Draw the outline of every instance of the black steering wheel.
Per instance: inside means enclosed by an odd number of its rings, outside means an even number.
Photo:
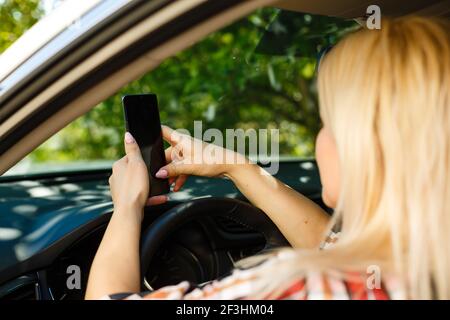
[[[170,235],[180,227],[193,220],[206,216],[224,217],[242,225],[252,230],[261,234],[265,240],[265,246],[263,250],[271,249],[284,246],[289,246],[289,244],[282,234],[266,214],[261,210],[244,201],[228,198],[203,198],[183,203],[174,207],[155,220],[146,230],[143,234],[141,240],[141,250],[140,254],[141,268],[141,272],[144,282],[153,258],[166,239]]]

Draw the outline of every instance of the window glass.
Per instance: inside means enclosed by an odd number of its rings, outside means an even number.
[[[121,99],[123,94],[157,93],[162,123],[175,128],[184,128],[193,133],[194,121],[201,121],[203,129],[216,128],[225,133],[226,129],[240,128],[245,129],[278,129],[279,153],[282,160],[290,157],[313,158],[315,137],[320,127],[315,77],[316,61],[318,52],[358,26],[352,21],[269,8],[259,10],[219,31],[213,33],[198,43],[166,60],[157,68],[126,86],[122,90],[70,124],[39,147],[8,172],[8,174],[30,173],[54,170],[59,171],[106,167],[123,155],[124,120]]]

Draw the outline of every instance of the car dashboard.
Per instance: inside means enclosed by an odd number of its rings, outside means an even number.
[[[92,172],[77,172],[44,176],[1,178],[0,183],[0,272],[0,299],[50,299],[54,300],[83,299],[91,264],[113,210],[108,185],[109,169]],[[186,280],[196,283],[202,283],[227,274],[238,260],[256,254],[264,248],[265,241],[261,234],[226,218],[206,216],[188,223],[171,234],[156,254],[145,278],[146,287],[141,290],[149,290]],[[230,180],[190,177],[182,190],[171,194],[168,203],[146,209],[142,229],[147,228],[157,218],[171,208],[186,201],[204,197],[224,197],[244,199]],[[321,187],[315,162],[306,160],[283,163],[276,177],[323,206],[320,195]],[[72,277],[77,272],[79,279]]]

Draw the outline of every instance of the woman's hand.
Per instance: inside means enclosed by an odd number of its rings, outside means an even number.
[[[109,179],[109,183],[112,197],[115,208],[136,208],[142,215],[142,208],[146,205],[154,205],[163,203],[167,201],[166,195],[156,196],[148,199],[150,187],[147,169],[142,157],[139,147],[131,134],[127,132],[124,139],[126,155],[122,158],[114,163],[112,170],[112,174]]]
[[[163,167],[156,173],[156,177],[161,178],[168,178],[171,184],[175,182],[173,191],[178,191],[184,183],[189,175],[193,175],[207,177],[215,177],[228,175],[235,165],[248,163],[248,160],[243,156],[230,150],[211,144],[204,142],[189,135],[180,133],[166,126],[162,126],[162,130],[163,138],[172,145],[165,150],[167,165]]]
[[[329,215],[325,212],[315,203],[297,192],[266,172],[263,168],[251,163],[242,155],[215,145],[206,143],[202,141],[175,131],[168,127],[162,126],[163,138],[172,145],[166,150],[166,159],[168,164],[160,169],[156,176],[160,178],[165,178],[169,177],[169,181],[176,179],[174,191],[178,190],[184,183],[188,175],[193,175],[209,177],[224,176],[229,177],[241,192],[251,203],[265,212],[279,228],[288,241],[295,247],[302,248],[318,248],[330,220]]]

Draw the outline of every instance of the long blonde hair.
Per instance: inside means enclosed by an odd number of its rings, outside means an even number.
[[[324,123],[331,131],[335,139],[339,155],[341,178],[340,193],[332,224],[341,223],[340,240],[330,249],[319,251],[297,251],[297,259],[275,267],[279,271],[271,274],[271,284],[264,283],[261,292],[269,292],[279,288],[280,282],[288,282],[290,278],[307,270],[326,271],[336,270],[365,272],[369,265],[379,265],[382,274],[394,274],[399,278],[407,297],[418,299],[450,298],[450,59],[450,30],[448,21],[419,17],[403,17],[383,20],[381,30],[360,30],[344,38],[325,56],[319,70],[318,83],[321,116]]]

